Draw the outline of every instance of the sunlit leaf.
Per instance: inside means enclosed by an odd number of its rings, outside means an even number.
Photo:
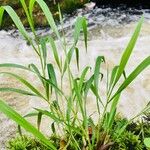
[[[131,39],[121,58],[119,66],[116,77],[114,83],[114,85],[117,83],[120,77],[125,69],[125,67],[130,57],[136,42],[140,32],[142,25],[143,21],[143,17],[142,17],[138,24],[132,37],[131,38]]]

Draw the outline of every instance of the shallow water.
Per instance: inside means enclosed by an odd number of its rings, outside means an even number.
[[[88,18],[89,22],[88,52],[86,55],[82,38],[78,45],[80,52],[80,67],[82,68],[86,65],[94,66],[94,63],[98,55],[104,55],[106,59],[107,65],[111,68],[118,63],[123,50],[126,46],[132,34],[138,20],[142,11],[145,17],[146,18],[139,38],[126,70],[127,74],[128,74],[146,57],[150,54],[150,15],[148,10],[135,10],[140,13],[132,14],[126,12],[109,9],[100,9],[95,9],[95,11],[87,11],[79,10],[74,17],[70,17],[65,20],[65,24],[66,32],[68,39],[68,43],[72,44],[71,43],[72,32],[72,28],[75,17],[80,15],[84,15]],[[16,31],[12,30],[7,32],[2,30],[0,33],[0,63],[6,63],[10,62],[14,63],[18,63],[26,65],[32,63],[39,64],[36,56],[31,47],[27,45],[20,35]],[[149,68],[143,72],[124,92],[121,97],[121,100],[119,104],[118,112],[127,117],[130,118],[137,114],[149,101],[150,95],[150,72]],[[0,97],[2,98],[19,112],[22,114],[25,114],[30,111],[32,107],[38,107],[42,105],[42,107],[46,107],[45,103],[39,101],[39,99],[30,97],[22,96],[12,93],[0,93]],[[4,149],[4,143],[8,138],[13,137],[15,133],[16,125],[11,121],[4,116],[5,115],[0,114],[0,149]],[[7,71],[16,72],[22,75],[42,90],[41,86],[38,81],[36,81],[33,75],[26,72],[18,71],[14,69],[10,70],[0,68],[0,71]],[[3,86],[21,87],[21,85],[16,81],[9,77],[0,76],[0,85]],[[90,112],[94,112],[95,108],[92,96],[88,96],[88,104]],[[38,29],[38,35],[43,36],[52,32],[48,29]],[[105,89],[105,80],[101,83],[102,89],[101,94],[104,95]],[[77,70],[75,66],[75,61],[73,61],[72,67],[72,71],[77,74]],[[102,67],[102,71],[106,71],[106,67],[104,64]],[[49,121],[44,121],[43,129],[45,128],[45,124]],[[53,61],[50,55],[50,61],[53,62]],[[48,134],[47,130],[43,131]],[[67,85],[64,85],[66,89],[67,89]],[[62,54],[61,49],[60,50],[60,54]]]

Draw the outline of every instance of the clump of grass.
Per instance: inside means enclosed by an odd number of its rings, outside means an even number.
[[[129,121],[127,119],[117,115],[115,119],[110,133],[110,137],[109,138],[111,139],[109,143],[105,144],[102,145],[103,141],[103,137],[106,136],[103,129],[102,128],[100,132],[101,136],[100,140],[101,144],[101,150],[103,146],[106,149],[108,149],[108,146],[111,146],[111,149],[114,150],[131,150],[129,149],[136,150],[147,150],[147,149],[144,143],[144,137],[149,137],[150,135],[149,122],[146,120],[142,119],[142,121],[136,122],[131,122],[124,130],[124,131],[121,136],[118,137],[118,132],[123,125]],[[44,150],[48,150],[48,148],[44,146],[41,142],[36,139],[32,137],[33,138],[24,135],[22,136],[18,136],[15,138],[10,140],[7,145],[7,148],[11,150],[12,149],[18,150],[23,149],[33,149],[38,148]],[[51,140],[57,149],[61,149],[62,147],[66,145],[66,144],[69,139],[69,134],[71,133],[66,132],[65,136],[62,139],[62,136],[57,136],[54,132],[50,137],[49,139]],[[73,134],[78,143],[80,147],[83,147],[82,136],[83,135],[73,132]],[[67,150],[74,150],[75,148],[71,143],[67,145]],[[94,130],[93,132],[90,127],[89,130],[89,134],[90,138],[92,138]],[[78,131],[80,131],[80,128],[78,128]],[[96,148],[97,147],[93,148],[96,149]]]
[[[100,83],[103,78],[103,74],[101,71],[101,64],[106,62],[104,56],[98,56],[95,63],[95,67],[87,66],[82,70],[80,70],[79,60],[80,54],[79,48],[77,46],[81,30],[83,33],[86,53],[87,51],[87,20],[83,17],[78,17],[75,26],[73,39],[73,43],[68,50],[67,42],[63,28],[63,21],[59,7],[59,16],[62,27],[62,37],[59,33],[49,8],[43,0],[30,0],[29,6],[28,8],[24,0],[20,0],[24,9],[32,32],[35,38],[31,38],[14,10],[9,6],[4,6],[0,7],[0,24],[5,10],[10,16],[18,29],[23,36],[32,47],[39,59],[40,64],[40,68],[33,63],[26,66],[9,63],[0,64],[0,67],[15,68],[28,71],[34,74],[40,80],[43,90],[40,90],[26,79],[12,72],[0,72],[0,74],[14,78],[29,89],[28,90],[17,88],[0,87],[0,92],[13,92],[34,97],[38,97],[46,103],[49,107],[49,109],[35,108],[35,112],[30,113],[23,117],[1,100],[0,101],[0,111],[7,115],[11,119],[15,121],[19,126],[19,130],[22,126],[26,130],[31,133],[46,147],[51,150],[62,149],[79,150],[83,149],[94,150],[106,150],[112,147],[121,136],[126,133],[130,139],[134,139],[136,137],[131,133],[126,131],[127,126],[136,118],[150,111],[150,105],[145,106],[142,111],[130,120],[121,122],[121,124],[115,127],[117,133],[115,138],[112,137],[115,123],[115,119],[117,114],[116,110],[122,93],[128,85],[132,83],[140,73],[150,65],[150,55],[146,58],[128,75],[126,75],[125,70],[126,66],[134,47],[141,29],[143,18],[141,18],[127,47],[123,53],[118,66],[114,66],[113,70],[111,71],[111,75],[107,74],[107,82],[106,101],[102,99],[99,90]],[[59,55],[58,49],[54,39],[50,36],[43,38],[37,37],[33,21],[34,19],[32,13],[36,1],[43,11],[52,30],[59,41],[64,53],[64,58],[62,59]],[[97,106],[96,111],[98,114],[98,121],[94,122],[91,116],[87,115],[87,97],[90,90],[95,97]],[[52,138],[47,138],[40,130],[40,125],[44,115],[52,120],[51,130],[55,136]],[[61,79],[59,84],[55,71],[54,64],[48,62],[47,57],[47,44],[50,44],[52,53]],[[73,55],[75,53],[77,67],[81,74],[77,77],[72,73],[70,65]],[[37,127],[35,127],[26,120],[25,117],[33,117],[37,117]],[[66,94],[64,86],[64,77],[67,76],[69,87],[68,93]],[[92,69],[92,75],[87,79],[88,71]],[[61,129],[64,134],[63,137],[59,134],[57,129]],[[58,141],[58,145],[55,145],[56,139],[55,137],[60,137]],[[124,79],[119,85],[118,83],[123,75]],[[62,102],[66,104],[66,107],[61,107]],[[149,138],[147,138],[144,143],[148,146],[147,142]],[[134,143],[138,143],[138,139],[136,139]],[[20,133],[22,136],[21,130]]]

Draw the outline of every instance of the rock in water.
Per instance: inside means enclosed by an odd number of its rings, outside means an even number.
[[[87,3],[84,5],[87,10],[89,10],[93,9],[96,5],[96,3],[92,2],[88,3]]]

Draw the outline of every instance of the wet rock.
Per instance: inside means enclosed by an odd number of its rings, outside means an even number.
[[[89,3],[87,3],[84,5],[87,10],[90,10],[94,8],[96,4],[97,3],[91,2]]]

